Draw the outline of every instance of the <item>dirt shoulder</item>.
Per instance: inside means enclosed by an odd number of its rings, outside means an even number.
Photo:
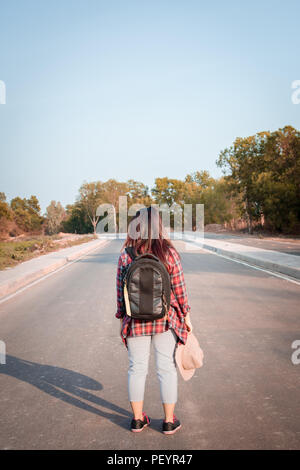
[[[57,251],[61,249],[89,242],[94,239],[94,234],[87,234],[83,235],[64,233],[60,232],[59,234],[50,236],[36,235],[23,235],[6,240],[2,240],[0,243],[0,271],[8,267],[12,267],[22,262],[48,253],[53,251]]]

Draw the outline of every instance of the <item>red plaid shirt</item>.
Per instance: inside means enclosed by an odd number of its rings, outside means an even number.
[[[133,261],[124,249],[119,256],[116,280],[117,294],[117,309],[116,318],[123,319],[122,323],[121,336],[124,344],[127,347],[126,337],[135,336],[151,335],[164,332],[171,328],[175,331],[179,342],[185,344],[187,337],[187,330],[184,319],[185,315],[190,311],[190,307],[188,303],[184,276],[180,259],[178,253],[171,247],[168,256],[168,263],[170,267],[171,295],[171,301],[167,319],[163,318],[152,321],[145,321],[132,318],[126,315],[125,304],[123,290],[123,280],[127,266]]]

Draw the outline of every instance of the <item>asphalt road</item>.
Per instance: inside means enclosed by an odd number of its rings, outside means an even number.
[[[145,395],[145,410],[152,419],[152,426],[139,434],[129,432],[131,416],[127,395],[127,352],[119,337],[119,322],[115,317],[115,283],[116,265],[121,242],[113,241],[101,249],[97,250],[13,297],[0,305],[0,339],[6,343],[7,363],[0,366],[0,449],[296,449],[300,447],[300,365],[294,365],[291,360],[293,340],[300,339],[300,286],[269,274],[201,250],[183,252],[184,244],[181,240],[177,245],[181,252],[195,333],[204,351],[204,365],[189,382],[185,382],[179,377],[179,400],[175,411],[183,425],[181,430],[173,436],[165,436],[160,431],[162,412],[153,356],[151,360]]]

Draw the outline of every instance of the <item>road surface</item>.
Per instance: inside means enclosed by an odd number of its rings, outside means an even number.
[[[115,317],[115,284],[116,264],[122,241],[114,240],[56,273],[0,304],[0,339],[6,343],[6,365],[0,364],[0,449],[296,449],[300,447],[300,366],[292,363],[292,342],[300,338],[300,286],[267,273],[199,249],[186,251],[184,241],[175,242],[182,256],[194,330],[204,351],[204,365],[189,382],[184,382],[179,376],[179,399],[175,412],[183,423],[182,429],[172,436],[165,436],[160,432],[162,412],[153,356],[146,385],[145,410],[152,419],[152,426],[138,435],[128,431],[131,418],[130,408],[127,398],[127,352],[119,337],[119,322]]]

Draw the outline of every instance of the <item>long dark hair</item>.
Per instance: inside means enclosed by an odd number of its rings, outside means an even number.
[[[166,231],[163,225],[161,216],[156,207],[152,206],[138,210],[131,220],[129,224],[127,237],[121,249],[130,246],[134,248],[137,255],[147,253],[151,253],[158,257],[170,272],[170,268],[167,257],[170,252],[170,248],[174,249],[179,257],[179,254],[170,239],[166,235]],[[141,233],[136,239],[137,232]],[[136,233],[134,237],[130,236],[134,233]],[[135,220],[139,217],[139,221]],[[134,225],[138,222],[136,226]]]

